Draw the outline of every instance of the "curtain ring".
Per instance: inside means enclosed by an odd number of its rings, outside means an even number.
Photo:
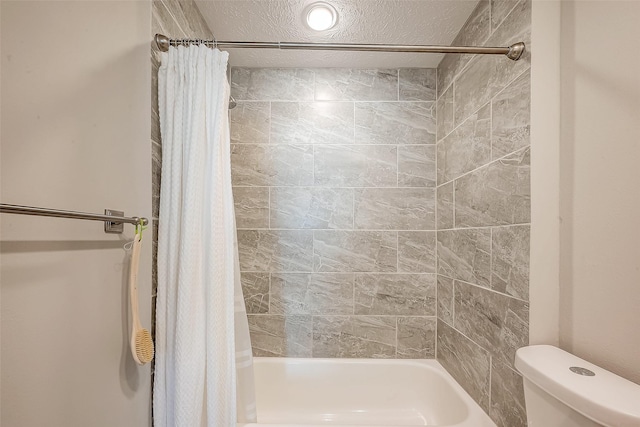
[[[217,41],[215,36],[213,36],[214,48],[217,49]]]

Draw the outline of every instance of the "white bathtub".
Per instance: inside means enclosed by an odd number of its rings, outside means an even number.
[[[443,426],[470,427],[496,427],[493,422],[436,360],[327,359],[264,358],[255,358],[256,393],[258,424],[242,424],[243,427],[267,426],[272,427],[313,426]]]

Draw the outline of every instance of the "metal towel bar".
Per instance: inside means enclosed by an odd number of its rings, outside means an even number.
[[[4,213],[28,215],[52,217],[99,221],[105,222],[105,232],[110,233],[123,233],[123,223],[149,225],[148,218],[132,217],[127,217],[123,216],[123,212],[113,210],[105,209],[105,214],[98,214],[61,210],[36,207],[24,206],[8,204],[0,204],[0,213]]]

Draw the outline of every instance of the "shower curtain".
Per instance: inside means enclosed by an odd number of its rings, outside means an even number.
[[[252,359],[247,320],[240,284],[234,210],[231,185],[228,107],[229,87],[226,77],[228,53],[201,46],[173,47],[163,55],[158,77],[159,103],[162,144],[162,167],[158,241],[158,284],[156,312],[156,358],[153,406],[155,427],[231,427],[237,422],[255,422],[255,409]]]

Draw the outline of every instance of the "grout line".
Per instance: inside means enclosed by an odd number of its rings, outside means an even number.
[[[398,316],[396,316],[395,321],[395,356],[397,359],[398,355]]]
[[[456,224],[456,196],[456,184],[454,180],[451,185],[452,185],[452,226],[455,230]]]
[[[502,228],[528,226],[532,224],[528,222],[526,223],[503,224],[497,225],[475,226],[440,229],[359,229],[336,229],[314,228],[244,228],[238,227],[236,231],[297,231],[304,232],[302,231],[343,232],[370,232],[383,233],[406,232],[432,232],[445,231],[482,230],[494,228]]]
[[[268,228],[271,229],[271,216],[272,206],[271,193],[272,189],[271,187],[267,187],[268,191]],[[236,227],[236,231],[240,229],[241,228]]]
[[[505,84],[488,102],[494,103],[493,102],[494,100],[504,92],[517,80],[525,74],[529,72],[530,72],[531,68],[530,66],[516,76]]]
[[[356,144],[356,106],[355,102],[352,103],[353,111],[353,118],[352,122],[353,122],[352,141],[355,146]]]
[[[357,275],[382,275],[405,276],[435,276],[437,273],[429,272],[431,273],[421,272],[417,273],[413,272],[396,272],[374,271],[339,271],[332,272],[324,271],[320,272],[304,271],[289,271],[281,270],[275,271],[253,270],[242,270],[241,273],[245,274],[297,274],[320,275],[346,275],[355,277]],[[450,278],[453,280],[458,280],[456,279]]]
[[[457,78],[453,80],[452,79],[451,88],[451,123],[452,129],[450,133],[456,130],[458,126],[462,125],[466,120],[460,123],[460,125],[456,126],[456,98],[455,98],[457,86]]]
[[[528,145],[527,146],[518,148],[518,149],[510,153],[506,154],[501,157],[492,160],[482,165],[459,176],[455,178],[442,183],[437,186],[449,184],[448,183],[456,181],[479,170],[489,166],[494,163],[502,161],[511,156],[519,152],[524,152],[532,146]]]
[[[489,116],[490,126],[489,131],[490,159],[494,160],[494,149],[493,128],[494,119],[493,116],[493,100],[492,100],[488,102],[489,108]]]
[[[489,353],[489,382],[488,386],[489,400],[489,408],[491,408],[492,398],[493,400],[492,393],[492,381],[491,381],[493,373],[492,371],[493,369],[493,357],[491,353]]]
[[[268,140],[268,144],[271,144],[271,138],[273,131],[273,119],[272,106],[272,102],[268,102],[269,112],[269,123]]]
[[[489,288],[493,289],[493,238],[494,228],[492,227],[490,228],[489,257],[489,275],[488,279],[489,283]]]
[[[454,278],[444,274],[438,274],[453,281],[458,282],[484,290],[515,300],[529,304],[529,301],[504,293],[488,287],[476,284],[463,280],[456,278]]]
[[[399,183],[400,178],[399,163],[399,146],[396,146],[395,154],[396,166],[396,188],[400,188]]]
[[[380,143],[368,143],[364,144],[358,143],[323,143],[325,142],[313,143],[306,142],[298,143],[267,143],[245,142],[233,142],[229,145],[254,146],[291,146],[295,147],[302,146],[318,146],[341,147],[396,147],[403,146],[401,147],[410,146],[436,146],[437,142],[431,143]]]
[[[346,189],[371,189],[388,190],[392,189],[405,190],[435,190],[436,186],[426,187],[392,187],[358,186],[354,187],[335,185],[337,186],[303,185],[237,185],[237,184],[232,186],[235,188],[271,188],[282,189],[280,188],[289,189]]]
[[[352,295],[353,293],[352,302],[352,315],[356,315],[355,310],[355,274],[352,274],[351,280],[352,282]]]
[[[278,99],[274,98],[266,99],[244,99],[234,96],[236,101],[244,103],[264,103],[268,102],[283,103],[288,103],[292,104],[296,103],[303,104],[312,104],[317,103],[330,104],[328,103],[343,104],[351,103],[360,104],[400,104],[404,103],[411,104],[434,104],[436,100],[399,100],[395,99],[379,100],[356,100],[352,99],[334,100],[308,100],[302,99],[298,100],[286,99]]]
[[[352,190],[352,230],[356,230],[355,223],[356,212],[355,207],[355,190]]]
[[[507,20],[515,9],[521,2],[522,1],[513,1],[513,5],[509,10],[504,16],[502,20],[497,25],[494,30],[493,27],[493,5],[490,6],[490,36],[492,36]]]
[[[455,279],[453,279],[451,285],[452,294],[451,305],[451,321],[452,325],[451,326],[455,328],[454,323],[455,325],[455,317],[456,319],[455,312],[455,298],[456,294],[455,289]]]
[[[432,315],[414,314],[360,314],[352,315],[348,313],[336,314],[320,314],[309,312],[300,312],[298,313],[248,313],[248,315],[255,316],[282,316],[286,317],[295,316],[329,317],[347,317],[352,318],[354,317],[359,318],[366,317],[395,318],[403,317],[404,318],[415,318],[436,320],[436,317]]]
[[[271,278],[272,274],[270,272],[268,275],[268,294],[269,298],[268,303],[268,309],[267,314],[272,314],[271,311],[272,294],[271,291]]]
[[[399,251],[400,253],[399,246],[399,232],[396,231],[396,273],[400,273],[399,256]]]

